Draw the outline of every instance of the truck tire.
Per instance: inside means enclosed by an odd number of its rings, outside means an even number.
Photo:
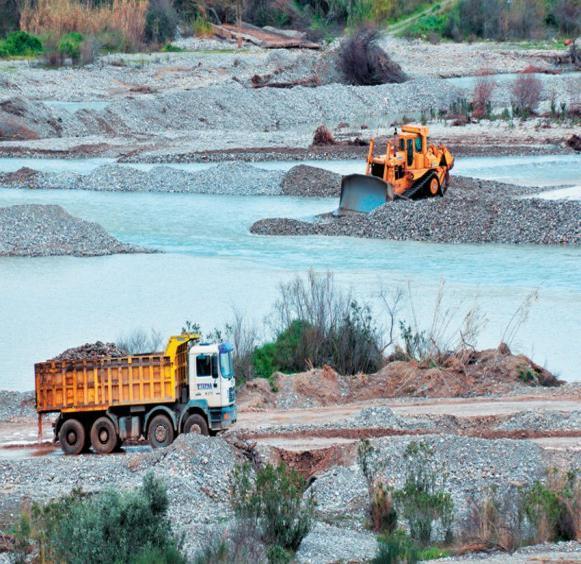
[[[183,430],[184,433],[194,433],[204,435],[209,435],[208,425],[204,417],[198,414],[193,414],[188,416],[185,422]]]
[[[149,424],[148,431],[148,440],[153,448],[160,448],[169,446],[173,442],[175,435],[172,423],[168,416],[161,414],[154,416]]]
[[[97,419],[92,426],[90,436],[91,434],[91,445],[97,454],[109,454],[117,447],[118,437],[114,425],[108,417],[103,416]]]
[[[66,455],[79,455],[83,450],[86,443],[86,432],[84,427],[77,419],[68,419],[62,424],[58,435],[62,450]]]

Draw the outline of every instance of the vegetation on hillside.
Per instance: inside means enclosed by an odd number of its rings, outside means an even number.
[[[16,560],[20,562],[28,561],[28,554],[35,552],[41,555],[41,561],[52,562],[82,562],[88,564],[106,562],[140,563],[153,562],[181,564],[186,561],[181,552],[181,541],[174,536],[168,514],[169,502],[165,485],[151,474],[144,477],[143,485],[134,491],[123,493],[112,490],[105,490],[95,494],[87,494],[75,489],[68,495],[45,504],[34,504],[30,510],[23,513],[15,528]]]
[[[383,28],[392,28],[398,33],[438,40],[444,38],[460,41],[478,39],[506,40],[560,37],[575,37],[581,31],[581,6],[577,0],[437,0],[196,0],[106,0],[88,3],[77,0],[0,0],[0,39],[14,31],[25,31],[38,37],[48,50],[56,48],[64,34],[79,33],[93,44],[96,49],[130,51],[162,46],[173,39],[179,26],[182,33],[206,36],[211,33],[211,23],[235,22],[240,14],[243,20],[258,26],[289,27],[307,31],[311,38],[320,40],[370,24]],[[0,56],[16,56],[5,45]],[[29,51],[25,55],[35,55]]]

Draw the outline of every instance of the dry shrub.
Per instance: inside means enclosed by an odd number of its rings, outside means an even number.
[[[397,513],[394,507],[391,490],[387,485],[382,482],[375,482],[370,493],[371,501],[369,511],[371,528],[374,532],[383,533],[391,533],[397,528]]]
[[[332,145],[336,143],[336,141],[331,131],[324,125],[320,125],[316,130],[314,134],[312,144],[315,145]]]
[[[496,86],[495,82],[486,76],[482,76],[476,81],[473,96],[473,116],[477,119],[481,119],[491,114],[491,102],[492,94]]]
[[[377,85],[387,83],[403,83],[407,77],[399,65],[391,60],[387,54],[377,43],[380,34],[376,28],[367,26],[356,31],[353,35],[342,42],[339,55],[339,65],[346,81],[351,84],[358,85]]]
[[[512,89],[512,101],[515,114],[524,115],[525,116],[535,112],[538,107],[541,97],[543,88],[542,83],[533,73],[523,73],[515,79]]]
[[[116,32],[121,34],[125,43],[124,48],[128,50],[138,50],[143,44],[146,14],[150,3],[146,0],[113,0],[111,5],[94,6],[83,4],[74,0],[39,0],[35,3],[31,0],[26,0],[21,11],[20,25],[22,30],[38,35],[53,35],[58,37],[71,32],[78,32],[82,34],[95,36],[105,32]]]
[[[515,490],[512,494],[502,499],[492,490],[478,503],[473,498],[470,502],[470,509],[463,533],[463,540],[465,544],[477,550],[497,548],[511,553],[518,548],[521,542],[521,527],[520,506],[522,502],[519,492]]]

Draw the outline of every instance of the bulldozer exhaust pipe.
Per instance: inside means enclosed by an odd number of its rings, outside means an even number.
[[[369,213],[374,209],[394,199],[394,194],[392,186],[378,177],[359,174],[352,174],[343,177],[342,181],[341,190],[340,202],[338,211],[339,215],[344,212],[351,212]]]

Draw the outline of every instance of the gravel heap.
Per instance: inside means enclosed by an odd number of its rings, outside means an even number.
[[[324,523],[318,522],[303,540],[296,554],[296,561],[300,563],[318,564],[324,562],[366,562],[374,558],[377,548],[377,542],[375,534],[369,531],[355,531]]]
[[[0,185],[22,188],[87,190],[100,191],[133,192],[180,192],[210,194],[243,195],[277,195],[281,193],[281,183],[285,172],[264,170],[242,162],[220,164],[201,171],[189,172],[166,166],[157,166],[146,172],[127,166],[113,164],[100,166],[88,174],[37,172],[33,174],[28,170],[4,175],[0,175]]]
[[[282,193],[286,195],[309,197],[323,197],[340,196],[342,175],[316,167],[305,165],[299,165],[292,168],[286,173],[282,182]]]
[[[456,533],[461,529],[469,512],[472,499],[478,501],[490,493],[491,488],[496,488],[498,499],[512,499],[516,487],[530,485],[545,476],[546,470],[541,447],[529,441],[516,441],[504,439],[491,440],[448,435],[425,435],[420,438],[414,437],[384,437],[370,441],[375,450],[370,461],[382,479],[396,488],[402,488],[405,478],[405,466],[403,455],[408,443],[422,441],[433,449],[435,465],[446,475],[446,488],[451,494],[454,504],[454,529]],[[318,478],[311,487],[318,501],[318,512],[328,522],[340,515],[349,515],[352,526],[363,527],[368,494],[366,481],[357,464],[347,468],[335,467]]]
[[[55,255],[98,256],[122,253],[153,252],[142,248],[122,243],[107,233],[100,225],[74,217],[57,205],[17,205],[0,209],[0,256],[51,256]]]
[[[119,492],[140,486],[146,473],[151,471],[165,482],[170,500],[169,516],[178,533],[184,533],[186,550],[191,558],[205,544],[212,533],[224,526],[224,518],[229,515],[228,496],[229,476],[235,465],[244,460],[237,450],[221,438],[213,438],[196,435],[180,435],[169,448],[121,455],[98,456],[91,454],[76,456],[50,456],[21,459],[0,459],[0,482],[3,486],[3,494],[0,498],[0,527],[8,529],[8,524],[1,521],[12,512],[15,521],[21,503],[25,498],[43,502],[67,494],[76,486],[89,493],[111,487]]]
[[[83,360],[98,357],[121,357],[126,356],[127,352],[121,349],[114,343],[104,343],[100,341],[93,343],[87,343],[80,346],[67,349],[66,350],[50,360],[56,361],[71,360]]]
[[[436,78],[423,78],[400,84],[379,85],[374,88],[333,84],[312,88],[297,87],[290,89],[267,88],[253,89],[234,80],[217,81],[213,73],[211,85],[122,98],[113,99],[105,109],[84,109],[72,114],[65,109],[51,108],[40,103],[18,100],[18,113],[0,110],[0,120],[13,120],[15,130],[14,138],[81,137],[98,135],[121,136],[141,134],[149,136],[165,131],[182,132],[222,130],[253,131],[282,131],[307,125],[312,130],[323,122],[333,126],[341,122],[366,124],[372,127],[399,119],[412,108],[417,116],[434,108],[447,108],[460,92],[456,87]]]
[[[575,410],[570,412],[556,411],[551,410],[541,411],[526,410],[517,413],[509,417],[504,421],[495,427],[495,429],[509,431],[532,430],[540,432],[555,431],[581,431],[581,410]]]
[[[279,218],[260,220],[251,227],[251,232],[266,235],[309,235],[350,236],[396,240],[410,240],[453,243],[553,244],[581,245],[581,201],[549,201],[536,199],[518,198],[539,191],[495,182],[454,176],[452,185],[445,197],[414,201],[397,200],[381,206],[368,215],[352,214],[339,218],[327,214],[312,223],[291,219]]]
[[[35,397],[34,392],[23,392],[0,390],[0,422],[10,421],[16,418],[23,417],[36,417],[35,404]]]

